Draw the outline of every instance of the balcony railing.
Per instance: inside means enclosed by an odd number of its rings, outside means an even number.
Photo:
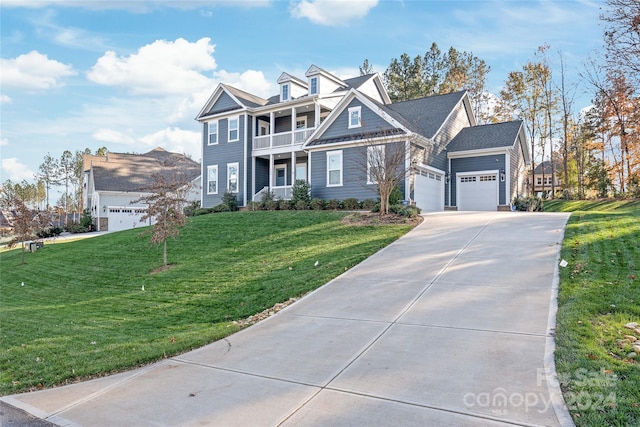
[[[271,187],[265,186],[258,192],[253,196],[253,201],[257,202],[261,200],[263,195],[269,191],[272,191],[276,200],[290,200],[292,196],[292,190],[293,186],[277,186]]]
[[[304,143],[316,128],[308,128],[294,131],[277,133],[272,135],[255,136],[253,142],[253,149],[265,149],[300,144]]]

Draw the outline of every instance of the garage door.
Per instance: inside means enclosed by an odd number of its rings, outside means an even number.
[[[496,211],[498,202],[498,187],[497,174],[480,174],[476,175],[458,175],[457,180],[457,202],[458,210],[469,211]]]
[[[137,209],[129,207],[108,207],[108,231],[120,231],[146,225],[146,224],[141,223],[140,218],[144,215],[145,211],[144,209]]]
[[[416,173],[414,183],[414,198],[417,206],[423,211],[440,211],[444,210],[444,196],[443,175],[429,171],[422,171]]]

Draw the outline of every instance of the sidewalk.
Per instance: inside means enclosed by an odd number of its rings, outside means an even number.
[[[288,426],[401,425],[405,426],[444,425],[490,426],[511,425],[572,425],[558,389],[545,373],[553,372],[553,336],[558,253],[568,214],[494,212],[490,213],[447,212],[425,216],[425,222],[404,237],[316,291],[268,319],[211,345],[137,370],[65,387],[2,398],[5,402],[61,426],[163,425]]]

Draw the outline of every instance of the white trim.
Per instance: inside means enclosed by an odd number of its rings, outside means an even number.
[[[348,108],[348,129],[359,128],[362,126],[362,113],[361,111],[362,107],[360,106],[354,106],[356,107],[352,107]],[[352,121],[352,115],[353,113],[357,113],[357,124],[353,124]]]
[[[284,170],[284,184],[280,186],[286,186],[287,184],[287,165],[288,164],[284,163],[283,164],[279,164],[275,165],[274,163],[274,173],[275,171],[273,178],[274,180],[272,186],[275,187],[280,187],[277,183],[278,174],[278,170]]]
[[[228,138],[227,142],[234,142],[239,141],[240,137],[240,116],[238,115],[234,117],[229,117],[227,120],[228,134]],[[231,123],[232,119],[237,121],[237,126],[234,130],[236,131],[237,135],[238,136],[234,139],[231,138],[231,131],[232,133]]]
[[[223,92],[230,96],[237,105],[241,107],[240,110],[234,110],[232,114],[237,114],[241,111],[247,111],[248,107],[244,104],[234,95],[228,90],[226,88],[225,84],[219,83],[215,90],[214,90],[205,104],[194,119],[200,122],[205,122],[211,117],[215,116],[221,119],[224,115],[215,113],[205,116],[202,115],[213,106]]]
[[[309,77],[309,95],[315,95],[319,93],[320,91],[319,86],[320,88],[320,80],[318,75],[314,75],[314,76]],[[315,79],[315,91],[313,91],[313,84],[312,84]]]
[[[236,180],[240,180],[239,162],[232,162],[227,164],[226,189],[226,191],[232,193],[236,194],[239,193],[239,184],[240,183],[236,182],[236,191],[231,191],[229,186],[230,182],[230,168],[235,166],[236,170]]]
[[[295,124],[294,122],[295,127],[294,131],[297,130],[303,129],[307,129],[307,115],[305,115],[297,116],[296,114],[295,119]],[[304,127],[300,127],[299,129],[297,126],[298,122],[304,122]]]
[[[245,125],[243,128],[243,163],[243,197],[242,206],[246,206],[248,189],[247,171],[247,167],[246,162],[247,164],[248,142],[248,126],[246,126],[248,116],[245,112],[244,117],[244,121]],[[252,117],[252,125],[251,129],[253,129],[254,122]]]
[[[507,150],[505,157],[505,168],[504,166],[505,174],[505,205],[511,205],[511,191],[510,187],[511,173],[511,155],[510,150]]]
[[[326,187],[339,187],[343,186],[343,173],[344,169],[343,158],[343,150],[336,150],[334,151],[330,151],[326,152]],[[335,155],[340,155],[340,180],[339,184],[330,184],[330,173],[329,164],[330,166],[329,158]]]
[[[457,152],[448,152],[446,156],[450,159],[457,158],[462,158],[475,157],[483,155],[503,154],[512,147],[504,146],[502,147],[498,147],[482,149],[470,150],[463,151]]]
[[[214,165],[207,165],[207,171],[206,190],[206,194],[210,195],[213,194],[218,194],[219,186],[219,174],[218,165],[216,164]],[[216,191],[214,192],[210,192],[209,189],[209,183],[211,180],[209,179],[210,173],[210,169],[215,169],[215,175]]]
[[[291,89],[290,84],[287,80],[287,83],[283,83],[281,84],[280,93],[280,102],[286,102],[290,100],[291,98]],[[286,95],[285,92],[285,87],[286,89]]]

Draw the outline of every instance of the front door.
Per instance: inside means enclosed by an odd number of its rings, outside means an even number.
[[[275,186],[278,187],[285,186],[286,184],[286,165],[277,165],[279,166],[275,166],[276,177],[275,178]]]

